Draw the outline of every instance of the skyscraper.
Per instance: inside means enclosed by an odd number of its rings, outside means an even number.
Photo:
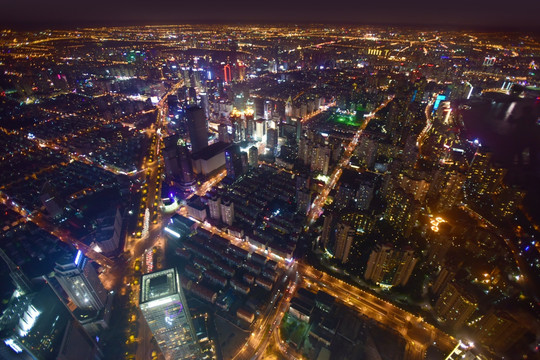
[[[104,288],[100,280],[96,271],[86,257],[79,250],[76,255],[75,259],[65,259],[56,263],[54,270],[58,281],[75,305],[81,309],[86,310],[101,310],[105,305],[107,296],[107,292]]]
[[[86,359],[97,360],[101,359],[101,353],[94,340],[88,335],[84,329],[71,315],[68,308],[60,300],[49,285],[43,284],[42,288],[37,292],[30,293],[25,295],[15,294],[0,317],[0,359],[24,360],[35,359],[39,360],[58,359]]]
[[[189,135],[191,143],[192,148],[192,152],[197,152],[208,146],[208,127],[204,111],[201,107],[195,106],[191,106],[186,109],[187,122]]]
[[[191,316],[180,284],[178,271],[174,268],[167,269],[143,275],[141,280],[140,309],[166,360],[189,359],[200,359],[200,349],[192,322]]]
[[[225,157],[227,173],[227,177],[234,179],[236,179],[243,174],[243,169],[239,145],[235,144],[229,146],[225,151]]]
[[[187,147],[183,141],[177,136],[173,135],[166,138],[164,140],[165,147],[163,153],[166,173],[169,179],[179,183],[183,187],[188,187],[193,185],[194,181],[194,177],[191,156]]]
[[[16,287],[18,292],[22,294],[26,294],[31,292],[33,288],[33,284],[22,271],[7,255],[0,247],[0,256],[5,262],[9,269],[10,273],[9,275],[13,283]]]

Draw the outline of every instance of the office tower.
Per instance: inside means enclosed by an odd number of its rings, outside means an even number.
[[[369,258],[364,276],[366,280],[370,280],[378,284],[383,284],[387,286],[403,286],[407,283],[418,260],[414,255],[413,251],[409,249],[402,250],[396,249],[388,243],[387,245],[377,245],[372,251]]]
[[[192,152],[197,152],[208,146],[208,126],[204,112],[203,108],[196,106],[191,106],[186,109],[187,122],[189,135],[192,148]]]
[[[33,284],[22,271],[19,266],[16,265],[7,255],[0,247],[0,256],[6,264],[9,270],[9,275],[18,292],[22,294],[27,294],[33,291]]]
[[[262,141],[264,136],[266,135],[266,123],[263,119],[259,119],[255,121],[255,135],[254,133],[255,140],[260,141]]]
[[[208,94],[205,92],[201,92],[199,93],[201,100],[201,108],[203,109],[205,117],[208,118],[209,118],[209,109]]]
[[[292,99],[290,95],[285,104],[285,116],[288,118],[292,117],[293,108],[292,107]]]
[[[107,293],[102,284],[95,269],[86,257],[85,257],[79,249],[74,259],[64,259],[56,263],[54,270],[57,279],[60,284],[69,297],[78,308],[85,310],[100,310],[104,308],[106,301]]]
[[[212,194],[208,196],[207,204],[208,203],[210,218],[216,220],[222,219],[221,218],[221,198],[219,197],[215,194]]]
[[[51,287],[46,284],[39,291],[23,295],[15,293],[0,317],[0,359],[7,359],[26,360],[33,359],[39,360],[58,359],[73,359],[96,360],[101,359],[102,355],[94,340],[89,336],[78,322],[73,318],[68,309],[55,294]]]
[[[221,216],[222,222],[230,226],[233,224],[234,220],[234,203],[229,199],[227,199],[223,198],[220,206],[221,210]]]
[[[226,124],[220,124],[218,127],[218,138],[220,142],[223,142],[228,143],[229,141],[229,136],[227,126]]]
[[[270,149],[273,154],[275,149],[276,149],[278,141],[278,134],[276,129],[268,129],[267,132],[267,138],[266,147]]]
[[[483,344],[494,350],[496,352],[506,352],[527,333],[527,328],[516,319],[512,317],[510,313],[503,311],[499,311],[492,309],[475,324],[475,329],[474,338],[479,340]]]
[[[449,282],[445,287],[435,305],[435,310],[440,321],[441,321],[446,325],[456,330],[460,328],[471,318],[477,307],[476,300],[471,295],[467,293],[465,289],[453,282]]]
[[[187,147],[183,141],[177,136],[173,135],[164,139],[164,145],[163,154],[165,165],[165,170],[169,179],[180,184],[180,186],[186,188],[192,186],[195,180],[192,165],[191,156]]]
[[[414,199],[412,195],[407,194],[403,189],[391,187],[386,195],[387,205],[384,215],[384,218],[389,222],[392,227],[402,233],[406,238],[410,235],[420,213],[420,204]]]
[[[200,349],[192,322],[191,316],[179,280],[179,275],[175,267],[143,275],[141,279],[140,306],[141,311],[163,355],[166,360],[189,359],[200,359]]]
[[[257,167],[258,163],[258,150],[256,146],[253,146],[249,148],[248,154],[248,158],[249,166],[252,167]]]
[[[352,226],[343,222],[339,222],[336,227],[335,233],[334,256],[335,258],[340,260],[343,263],[347,263],[353,239],[356,231]]]
[[[249,164],[248,153],[242,150],[240,154],[242,166],[242,173],[244,174],[248,172],[250,167]]]
[[[236,179],[243,175],[243,169],[239,145],[235,144],[229,146],[225,151],[225,158],[227,173],[227,177],[237,180]]]

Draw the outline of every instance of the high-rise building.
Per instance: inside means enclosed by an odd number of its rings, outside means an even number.
[[[243,169],[239,145],[235,144],[229,146],[225,151],[225,158],[227,173],[227,177],[234,179],[236,179],[243,175]]]
[[[223,142],[228,143],[229,141],[229,135],[227,127],[227,125],[222,123],[218,127],[218,138],[220,142]]]
[[[24,273],[0,247],[0,256],[4,261],[8,267],[10,272],[9,275],[18,292],[22,294],[27,294],[33,291],[33,285],[31,281]]]
[[[311,159],[310,167],[311,171],[316,171],[320,172],[325,175],[328,173],[330,161],[331,154],[331,150],[329,147],[322,145],[317,145],[311,148],[311,155],[310,159]]]
[[[214,194],[212,194],[208,196],[207,204],[208,203],[210,218],[216,220],[222,219],[221,218],[221,198]]]
[[[208,146],[208,126],[204,111],[201,107],[195,106],[191,106],[186,109],[187,122],[189,135],[192,148],[192,152],[197,152]]]
[[[229,199],[225,199],[224,197],[220,206],[221,210],[221,216],[222,222],[230,226],[233,224],[234,220],[234,203]]]
[[[335,241],[334,248],[334,257],[339,260],[343,263],[347,263],[355,233],[355,229],[348,224],[341,222],[339,222],[336,227]]]
[[[308,189],[304,188],[296,190],[296,195],[297,211],[302,214],[305,215],[307,214],[310,208],[311,202],[311,191]]]
[[[323,227],[321,237],[322,244],[325,249],[328,249],[330,244],[333,239],[335,221],[337,217],[337,213],[333,211],[329,210],[325,210],[324,217]]]
[[[54,270],[56,278],[73,303],[79,308],[85,310],[101,310],[105,306],[108,293],[104,288],[98,276],[97,272],[87,258],[86,258],[79,249],[74,259],[64,259],[56,263]]]
[[[278,140],[278,133],[276,129],[271,128],[267,130],[267,138],[266,147],[270,149],[273,152],[277,146]]]
[[[102,358],[102,354],[94,340],[88,335],[84,329],[72,316],[69,310],[57,296],[49,285],[45,283],[39,291],[23,295],[15,293],[0,317],[0,359],[26,360],[35,359],[39,360],[58,359],[77,359],[98,360]]]
[[[435,310],[440,321],[442,321],[445,325],[455,329],[461,328],[471,317],[476,310],[477,306],[476,300],[461,287],[454,282],[450,282],[445,287],[435,305]]]
[[[445,288],[448,283],[454,280],[456,272],[451,269],[447,267],[443,267],[440,271],[435,281],[432,286],[431,290],[435,295],[439,295]]]
[[[163,154],[165,165],[165,170],[168,178],[173,181],[179,183],[180,186],[186,188],[192,186],[194,183],[195,178],[194,177],[191,156],[187,147],[183,141],[178,136],[174,135],[164,139],[164,145]]]
[[[527,333],[527,328],[521,324],[518,320],[513,318],[510,313],[502,311],[491,310],[475,324],[475,332],[474,337],[482,343],[497,352],[506,352]]]
[[[140,303],[140,309],[166,360],[189,359],[200,359],[200,349],[190,313],[180,284],[178,271],[174,268],[167,269],[143,275],[141,280]]]
[[[249,148],[248,155],[249,166],[252,167],[257,167],[258,163],[258,150],[256,146],[253,146]]]
[[[413,228],[420,213],[421,207],[419,203],[415,200],[413,196],[408,194],[401,188],[390,187],[390,188],[386,195],[387,202],[387,206],[383,217],[390,223],[390,225],[407,237],[411,234]]]
[[[492,154],[478,149],[466,174],[466,178],[464,186],[466,196],[469,198],[477,198],[484,195],[494,195],[499,189],[506,171],[495,166],[491,163]]]
[[[418,260],[415,256],[413,251],[408,249],[402,250],[396,249],[391,245],[377,245],[370,255],[364,276],[366,280],[370,280],[378,284],[397,286],[403,286],[407,283]]]

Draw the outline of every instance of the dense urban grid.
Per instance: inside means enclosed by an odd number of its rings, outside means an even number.
[[[0,286],[0,359],[419,359],[531,359],[540,357],[540,258],[539,253],[540,185],[540,40],[532,35],[344,26],[180,25],[0,32],[0,269],[3,279]]]

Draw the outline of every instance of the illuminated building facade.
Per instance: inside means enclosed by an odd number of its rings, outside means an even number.
[[[453,329],[457,329],[461,328],[476,310],[477,304],[474,298],[468,294],[467,294],[465,290],[454,283],[450,282],[445,287],[435,305],[435,309],[438,317],[444,324],[453,328]]]
[[[232,82],[232,77],[231,66],[228,64],[226,64],[223,69],[224,75],[224,82],[227,83],[227,84]]]
[[[81,325],[73,318],[68,309],[60,300],[49,285],[44,285],[38,292],[22,295],[16,291],[0,318],[0,359],[27,360],[71,359],[100,360],[102,355],[94,340],[89,336]]]
[[[401,232],[406,237],[410,235],[418,217],[420,212],[420,204],[415,200],[413,196],[408,194],[402,188],[397,188],[393,191],[389,191],[387,194],[387,206],[383,217],[389,222],[391,226]]]
[[[337,224],[336,230],[334,252],[334,257],[338,259],[343,263],[347,263],[352,243],[356,232],[350,225],[341,222]]]
[[[107,292],[104,288],[98,276],[97,272],[87,258],[86,258],[79,249],[74,260],[68,259],[62,262],[57,262],[54,270],[57,279],[61,286],[76,306],[84,310],[99,310],[103,309],[106,303],[107,296]]]
[[[234,221],[234,204],[231,200],[227,199],[222,199],[222,202],[220,206],[221,210],[221,216],[222,222],[228,225],[232,225]]]
[[[180,284],[178,271],[174,268],[164,270],[143,275],[141,280],[140,309],[166,360],[189,359],[200,359],[200,350],[190,313]]]
[[[377,245],[370,255],[364,277],[366,280],[370,280],[378,284],[389,286],[403,286],[407,283],[418,260],[414,255],[413,250],[402,250],[396,249],[391,245]]]
[[[479,151],[477,151],[467,172],[464,187],[466,196],[470,198],[476,198],[480,196],[495,194],[499,189],[505,174],[504,170],[500,168],[492,166],[491,161],[492,153]]]

